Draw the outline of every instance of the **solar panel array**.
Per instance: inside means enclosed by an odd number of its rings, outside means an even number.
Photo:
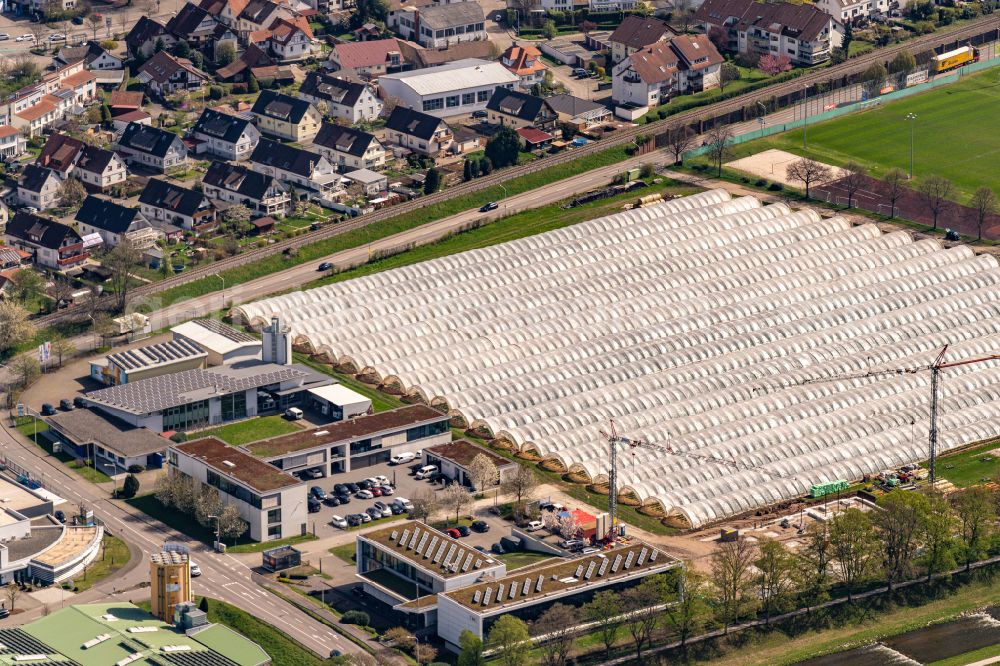
[[[647,547],[643,547],[640,552],[637,560],[636,565],[641,567],[643,564],[647,555],[648,551]]]
[[[616,573],[621,563],[622,559],[621,555],[619,553],[615,558],[611,568],[611,573]]]
[[[591,560],[584,575],[585,580],[589,580],[591,577],[596,567],[596,562],[593,560]]]
[[[184,338],[180,338],[160,343],[125,351],[109,354],[107,359],[128,371],[132,371],[171,362],[195,357],[204,354],[202,350]]]
[[[526,596],[529,594],[531,586],[531,581],[530,576],[524,580],[522,591],[522,596]]]
[[[20,629],[0,629],[0,654],[51,654],[55,652],[51,647],[43,643]]]
[[[217,653],[210,651],[191,651],[187,652],[180,652],[158,655],[170,663],[179,666],[239,666],[235,662]]]
[[[426,559],[431,557],[436,546],[439,540],[439,537],[435,535],[432,538],[426,550],[422,556]]]
[[[584,568],[582,564],[581,563],[576,569],[573,576],[575,578],[580,578],[584,570]]]
[[[404,529],[402,534],[397,543],[397,546],[401,547],[407,541],[410,532],[409,529]]]
[[[635,555],[634,551],[630,551],[627,556],[624,565],[624,569],[627,570],[629,569],[633,561]]]
[[[413,550],[416,545],[420,531],[419,529],[415,529],[407,546],[407,550]]]
[[[493,590],[492,587],[487,587],[485,593],[483,601],[483,606],[488,606],[492,599]]]
[[[543,575],[539,575],[536,582],[535,591],[537,593],[541,592],[543,583],[544,577]]]
[[[430,536],[428,532],[424,532],[415,550],[416,553],[421,555],[423,554],[423,550]]]
[[[610,562],[611,561],[604,557],[601,564],[597,574],[600,577],[604,576],[605,573]]]

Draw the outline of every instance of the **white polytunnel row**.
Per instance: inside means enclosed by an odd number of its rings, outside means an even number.
[[[873,225],[854,226],[842,217],[822,219],[818,214],[713,190],[533,236],[241,306],[236,313],[256,326],[282,315],[300,344],[450,412],[470,425],[598,481],[607,480],[608,454],[601,432],[612,418],[626,435],[673,449],[673,455],[639,447],[621,455],[621,489],[697,526],[809,492],[811,484],[859,476],[927,458],[931,363],[946,344],[950,361],[975,358],[1000,352],[1000,264],[963,246],[946,249],[935,239],[915,241],[907,232],[882,233]],[[939,444],[943,451],[995,436],[1000,426],[1000,362],[991,361],[946,369],[942,374]]]

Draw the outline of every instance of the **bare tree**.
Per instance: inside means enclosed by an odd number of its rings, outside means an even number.
[[[11,580],[5,587],[6,596],[9,603],[9,609],[12,613],[15,609],[16,600],[20,597],[21,591],[20,586]]]
[[[842,169],[841,174],[840,185],[847,191],[848,197],[848,208],[854,208],[854,195],[865,185],[867,178],[867,171],[864,166],[854,161],[849,161]]]
[[[673,165],[682,164],[684,154],[688,152],[693,146],[695,137],[693,131],[685,125],[668,128],[666,135],[666,144],[669,151],[673,158]]]
[[[478,453],[472,460],[468,466],[469,475],[476,491],[481,492],[487,488],[497,484],[499,473],[496,466],[488,456],[482,453]]]
[[[937,230],[938,220],[940,215],[950,203],[950,199],[954,192],[954,187],[951,181],[941,176],[932,175],[923,179],[918,186],[921,196],[933,218],[933,229]]]
[[[517,470],[508,476],[501,486],[501,490],[504,494],[513,496],[514,502],[513,507],[515,518],[519,518],[523,515],[525,503],[531,499],[539,484],[537,476],[531,469],[523,465],[519,465]]]
[[[692,0],[675,0],[674,5],[674,9],[675,19],[681,20],[683,32],[687,33],[691,21],[695,15],[697,8]]]
[[[128,295],[131,284],[141,259],[141,252],[130,242],[126,240],[120,243],[107,253],[102,261],[102,265],[110,269],[112,273],[110,284],[115,297],[115,307],[118,312],[123,312],[128,301]]]
[[[741,78],[741,73],[738,67],[734,63],[726,62],[721,65],[718,78],[720,91],[724,91],[724,89],[728,84]]]
[[[233,539],[234,541],[243,535],[249,527],[247,522],[242,519],[238,511],[234,505],[226,505],[218,515],[219,534],[221,539]]]
[[[565,666],[572,646],[575,629],[580,622],[574,607],[558,603],[552,606],[547,610],[532,624],[533,634],[537,636],[545,636],[545,640],[541,646],[542,658],[541,662],[546,666]]]
[[[811,198],[811,187],[829,181],[831,174],[831,169],[824,164],[808,158],[803,158],[790,164],[787,169],[787,174],[790,179],[803,183],[805,190],[805,195],[807,199]]]
[[[40,374],[40,365],[36,355],[30,353],[26,353],[15,357],[8,365],[16,387],[25,388]]]
[[[734,138],[731,129],[727,126],[721,125],[712,128],[705,134],[706,138],[705,142],[708,149],[707,154],[717,170],[717,176],[721,177],[723,163],[731,153],[731,144]]]
[[[103,23],[103,18],[92,12],[87,15],[86,19],[89,26],[92,30],[94,40],[97,41],[97,33]]]
[[[60,367],[62,366],[64,357],[72,356],[77,350],[76,346],[69,340],[63,337],[57,336],[51,342],[51,347],[52,353],[56,355]]]
[[[982,240],[983,232],[986,220],[990,216],[996,213],[997,207],[997,197],[991,188],[984,186],[976,190],[970,200],[969,205],[976,213],[977,227],[977,239]]]
[[[61,206],[68,207],[74,207],[80,205],[87,196],[87,191],[79,180],[71,177],[65,180],[61,185],[58,192],[59,202]]]
[[[886,195],[890,202],[891,210],[890,218],[894,218],[896,213],[896,205],[898,201],[903,195],[907,178],[906,174],[901,170],[897,168],[889,169],[883,180],[887,187]]]
[[[440,500],[443,507],[450,512],[454,509],[456,522],[457,522],[462,511],[473,503],[473,498],[467,490],[457,482],[451,484],[442,491]]]
[[[712,579],[717,595],[717,611],[724,625],[724,631],[728,633],[728,628],[747,612],[753,600],[753,566],[756,553],[753,544],[742,538],[733,541],[722,543],[711,559]]]
[[[46,25],[40,22],[36,23],[29,23],[28,28],[34,39],[34,46],[40,46],[43,50],[47,50],[47,44],[45,43],[45,39],[48,29]]]
[[[439,509],[439,503],[435,494],[433,491],[425,489],[417,492],[411,499],[412,507],[409,513],[412,519],[425,522]]]

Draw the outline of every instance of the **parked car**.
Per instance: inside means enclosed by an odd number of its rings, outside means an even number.
[[[959,234],[955,231],[951,229],[947,229],[945,235],[945,239],[949,241],[959,241],[961,238]]]
[[[383,475],[377,475],[379,476],[373,477],[373,481],[378,485],[382,486],[386,486],[390,485],[390,479]]]
[[[10,613],[9,609],[5,607],[0,607],[0,619],[3,619],[9,617]]]
[[[492,211],[498,209],[499,205],[497,201],[492,201],[483,205],[478,211],[483,213]]]
[[[5,41],[10,39],[10,35],[7,33],[0,33],[0,41]]]
[[[417,472],[415,476],[416,480],[422,480],[427,478],[439,471],[437,466],[431,465],[427,465],[420,468]]]
[[[394,495],[394,489],[389,485],[383,485],[378,487],[380,489],[383,496],[390,496]]]
[[[472,522],[471,526],[472,530],[478,533],[484,533],[488,532],[490,528],[487,522],[480,520]]]
[[[345,494],[350,492],[348,488],[345,484],[341,483],[335,483],[331,491],[335,494]]]
[[[349,494],[343,493],[343,494],[337,492],[336,497],[342,506],[350,503],[351,499]]]
[[[202,573],[198,564],[192,561],[189,561],[189,569],[191,577],[198,577]]]
[[[381,501],[377,501],[373,504],[373,508],[374,508],[381,512],[382,517],[389,517],[393,515],[388,505]]]
[[[331,494],[329,494],[322,500],[325,505],[330,506],[336,507],[341,505],[339,498]]]
[[[342,529],[347,529],[349,525],[347,520],[340,516],[335,515],[331,517],[330,524],[335,527]]]
[[[488,552],[484,547],[477,545],[478,546],[474,546],[474,549],[484,554]]]
[[[310,497],[308,500],[307,508],[309,513],[316,513],[320,511],[322,506],[320,501],[314,498]]]
[[[41,410],[41,415],[46,416],[51,416],[57,414],[56,410],[52,405],[48,403],[43,403]]]
[[[361,518],[363,522],[363,523],[367,523],[371,522],[372,518],[372,516],[365,512],[363,512],[358,514]]]
[[[73,398],[73,404],[78,408],[85,408],[87,404],[82,396],[78,396]]]
[[[461,525],[456,528],[459,532],[462,537],[466,537],[470,535],[472,530],[467,526]]]
[[[582,549],[581,554],[586,555],[594,554],[601,552],[601,549],[594,547],[586,547]]]
[[[19,36],[14,40],[17,42],[31,41],[35,41],[35,38],[33,34],[27,34]]]
[[[359,514],[349,514],[346,518],[347,524],[352,527],[359,526],[364,522]]]
[[[538,520],[534,520],[527,523],[526,527],[525,527],[527,531],[531,532],[539,530],[544,527],[544,523]]]
[[[331,270],[333,268],[333,264],[330,262],[323,262],[319,264],[319,265],[317,270],[323,272]]]
[[[458,539],[462,536],[460,532],[457,528],[451,528],[446,531],[447,535],[454,539]]]
[[[498,542],[492,545],[490,550],[495,554],[499,554],[500,555],[505,554],[505,550],[501,544]]]
[[[539,509],[551,512],[558,512],[564,509],[563,505],[547,501],[539,504]]]
[[[582,550],[588,545],[585,541],[578,539],[571,539],[567,540],[563,540],[559,542],[560,546],[572,552],[577,552]]]
[[[397,504],[390,504],[389,507],[393,515],[400,515],[406,511],[405,507]]]
[[[400,496],[396,496],[392,503],[392,504],[402,506],[404,510],[408,511],[413,509],[413,505],[411,501],[407,498]]]
[[[578,68],[572,69],[572,75],[578,77],[586,77],[590,76],[590,72],[583,68]]]
[[[371,486],[368,490],[372,495],[374,497],[381,497],[383,494],[380,486]]]
[[[411,452],[405,452],[393,456],[390,460],[390,465],[398,465],[407,463],[413,461],[415,458],[415,454]]]
[[[64,512],[60,510],[56,510],[53,515],[59,523],[65,524],[66,520],[66,517]]]
[[[310,496],[318,500],[322,501],[327,497],[327,493],[319,486],[312,486],[310,489]]]
[[[371,520],[377,520],[384,517],[381,511],[373,506],[368,508],[365,510],[367,514]]]
[[[59,33],[55,33],[49,36],[49,42],[66,41],[66,35]]]
[[[363,489],[358,491],[355,495],[358,499],[373,499],[374,497],[373,493],[369,490]]]
[[[471,117],[475,119],[482,119],[488,117],[488,113],[484,110],[479,110],[472,112]]]
[[[75,405],[71,399],[60,399],[60,408],[64,411],[71,411],[75,409]]]
[[[358,481],[357,484],[361,489],[367,490],[371,488],[373,484],[368,480],[366,478],[365,480]]]
[[[287,419],[292,420],[300,420],[304,418],[304,412],[300,409],[295,407],[291,407],[286,409],[284,414]]]
[[[344,484],[348,489],[350,493],[357,493],[361,489],[359,485],[352,482],[348,482]]]

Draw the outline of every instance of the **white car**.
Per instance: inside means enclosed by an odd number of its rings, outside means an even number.
[[[5,41],[10,39],[10,35],[7,33],[0,33],[0,41]]]
[[[378,476],[374,477],[375,484],[381,486],[386,486],[390,485],[390,481],[387,477],[383,475]]]
[[[390,460],[390,465],[399,465],[407,463],[413,461],[416,457],[414,453],[410,452],[405,452],[393,456]]]
[[[53,42],[60,41],[66,41],[66,36],[60,33],[55,33],[49,36],[49,41]]]
[[[35,41],[35,38],[33,34],[25,34],[18,37],[14,40],[18,42],[31,41]]]
[[[189,563],[190,574],[192,577],[196,577],[200,576],[202,572],[201,573],[200,567],[193,561]]]
[[[373,499],[374,495],[371,491],[364,489],[357,491],[355,496],[359,499]]]
[[[346,530],[348,526],[346,519],[340,516],[335,515],[331,517],[330,524],[335,527]]]
[[[380,501],[376,501],[372,506],[381,513],[383,517],[389,517],[393,515],[391,509],[385,503]]]
[[[413,509],[413,505],[411,501],[405,497],[397,496],[392,503],[398,505],[402,507],[408,511]]]
[[[542,529],[545,525],[540,521],[531,521],[526,525],[526,530],[530,532],[536,531]]]

